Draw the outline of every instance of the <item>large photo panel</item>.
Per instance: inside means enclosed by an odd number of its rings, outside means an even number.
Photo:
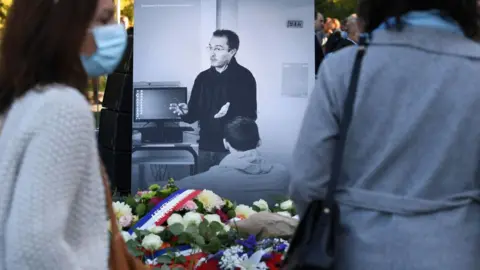
[[[163,184],[172,177],[180,187],[212,189],[208,185],[200,187],[192,184],[205,185],[204,180],[211,184],[220,179],[237,179],[231,186],[244,185],[261,175],[273,183],[284,178],[307,102],[307,97],[314,84],[314,0],[135,0],[134,58],[133,75],[132,191],[144,189],[154,183]],[[220,164],[221,170],[216,167],[216,175],[208,174],[209,169]],[[245,181],[236,178],[240,173],[248,176]],[[191,175],[197,175],[193,182]]]

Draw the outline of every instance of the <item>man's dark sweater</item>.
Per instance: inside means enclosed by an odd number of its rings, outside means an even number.
[[[320,65],[324,58],[324,54],[319,40],[315,34],[315,76],[316,74],[317,76]]]
[[[199,121],[200,129],[200,135],[199,146],[200,150],[216,152],[226,152],[223,142],[224,134],[224,126],[231,120],[239,116],[248,117],[256,120],[257,116],[256,83],[255,79],[250,71],[237,63],[236,59],[232,58],[227,69],[221,73],[212,67],[200,73],[195,80],[188,105],[189,112],[182,117],[183,122],[192,123]],[[216,119],[214,117],[227,102],[231,102],[228,112],[224,117]]]

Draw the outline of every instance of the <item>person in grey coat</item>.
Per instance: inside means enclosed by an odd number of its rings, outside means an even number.
[[[253,202],[263,199],[272,205],[278,201],[287,197],[289,178],[289,171],[282,165],[269,162],[260,154],[257,148],[260,144],[260,138],[257,125],[254,120],[244,117],[237,117],[226,125],[225,134],[224,145],[230,152],[220,163],[219,165],[211,167],[208,171],[192,176],[187,177],[175,183],[179,188],[196,189],[207,189],[212,191],[220,196],[231,200],[239,204],[243,204],[252,205]]]
[[[475,40],[479,33],[476,0],[405,1],[401,0],[382,1],[366,0],[359,2],[359,16],[363,19],[365,32],[372,34],[371,44],[367,49],[362,66],[352,120],[347,138],[342,171],[336,193],[336,199],[340,206],[340,230],[337,239],[336,269],[347,270],[480,270],[480,46]],[[294,171],[290,192],[300,214],[304,213],[308,203],[315,199],[322,199],[330,173],[330,166],[357,47],[349,47],[326,59],[321,66],[316,86],[310,98],[294,154]]]

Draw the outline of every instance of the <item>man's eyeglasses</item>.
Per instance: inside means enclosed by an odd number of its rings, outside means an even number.
[[[207,46],[206,48],[209,52],[213,52],[212,51],[216,53],[221,52],[226,50],[225,48],[217,47],[212,48],[211,46]]]

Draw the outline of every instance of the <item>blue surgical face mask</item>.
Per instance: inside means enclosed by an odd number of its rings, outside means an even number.
[[[127,44],[127,34],[123,25],[119,24],[110,24],[112,25],[98,26],[91,30],[96,44],[96,51],[90,56],[81,55],[81,59],[83,66],[89,77],[96,77],[112,73],[118,65],[122,58]]]

